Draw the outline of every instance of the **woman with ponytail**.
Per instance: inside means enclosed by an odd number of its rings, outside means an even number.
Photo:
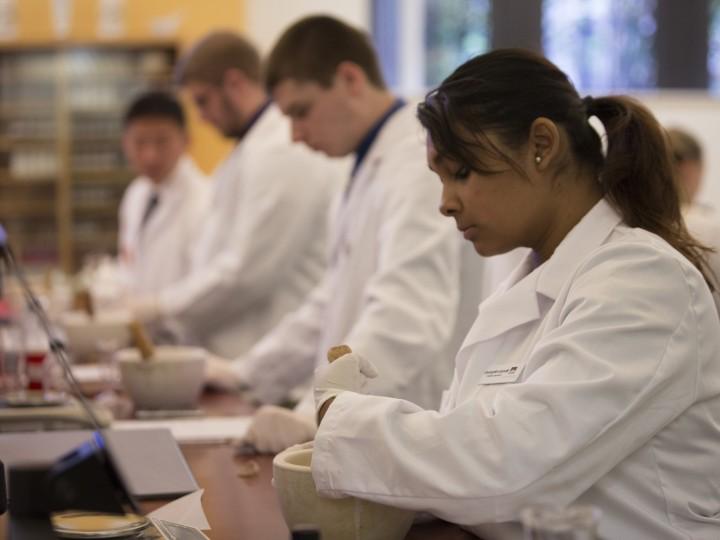
[[[474,58],[458,68],[419,106],[419,119],[428,131],[427,160],[444,186],[440,210],[454,221],[479,254],[489,256],[527,247],[530,254],[483,305],[456,358],[455,375],[439,411],[424,410],[407,401],[362,394],[364,378],[378,376],[368,360],[349,353],[316,374],[316,402],[321,423],[316,438],[312,467],[317,490],[328,496],[350,495],[430,513],[468,528],[484,539],[521,539],[518,515],[526,505],[588,503],[601,509],[600,538],[643,540],[720,538],[720,326],[710,290],[704,247],[689,235],[682,219],[666,138],[654,117],[636,101],[623,97],[581,98],[564,73],[544,58],[519,50],[500,50]]]

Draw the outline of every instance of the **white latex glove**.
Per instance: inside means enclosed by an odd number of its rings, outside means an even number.
[[[161,310],[158,301],[154,296],[150,295],[151,296],[132,296],[128,302],[128,308],[131,312],[134,319],[140,322],[152,322],[158,319],[162,316]]]
[[[238,372],[233,366],[235,361],[220,357],[208,352],[206,353],[205,376],[205,385],[210,388],[217,390],[230,392],[239,390],[247,387],[247,385]]]
[[[349,391],[362,393],[368,380],[377,377],[378,373],[374,365],[368,360],[357,353],[353,352],[344,355],[332,362],[317,369],[315,373],[314,392],[316,412],[318,412],[322,406],[328,399],[333,398],[344,391]]]
[[[313,419],[284,408],[271,405],[267,405],[259,408],[255,415],[244,439],[239,442],[244,445],[252,445],[259,453],[277,453],[291,446],[310,441],[314,438],[317,427]]]

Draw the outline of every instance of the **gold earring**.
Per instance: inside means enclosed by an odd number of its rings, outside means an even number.
[[[535,156],[535,160],[536,164],[540,164],[542,160],[542,156],[538,154],[538,155]]]

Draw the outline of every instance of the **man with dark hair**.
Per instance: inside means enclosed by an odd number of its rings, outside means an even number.
[[[119,250],[121,262],[127,271],[130,290],[136,294],[149,293],[179,280],[188,273],[190,266],[190,249],[197,234],[198,224],[204,220],[209,196],[209,182],[186,153],[188,137],[183,109],[174,96],[166,92],[152,91],[138,97],[129,105],[123,120],[123,149],[130,166],[139,176],[129,185],[122,198],[119,215]]]
[[[332,87],[338,66],[347,61],[361,69],[369,84],[380,90],[386,90],[378,59],[368,35],[332,17],[315,16],[303,19],[288,29],[274,47],[267,63],[265,81],[268,88],[273,89],[284,81],[289,80],[314,82],[325,88]]]
[[[194,247],[190,274],[183,279],[150,295],[137,298],[132,302],[136,316],[145,321],[162,323],[183,341],[204,346],[217,355],[232,357],[244,353],[287,312],[295,308],[320,278],[325,264],[326,210],[337,183],[335,176],[343,174],[344,169],[321,155],[292,142],[288,122],[269,99],[260,79],[260,61],[256,49],[237,33],[221,31],[209,34],[190,49],[178,65],[177,78],[204,119],[224,135],[238,141],[231,153],[213,174],[213,192],[208,217],[202,224]]]
[[[327,348],[344,343],[376,364],[380,374],[365,389],[370,393],[404,398],[427,407],[439,407],[441,390],[449,385],[457,339],[468,327],[477,309],[480,274],[473,275],[476,290],[465,290],[462,307],[469,312],[460,314],[460,236],[438,210],[441,197],[440,185],[426,165],[424,135],[413,108],[394,96],[383,84],[374,50],[366,34],[331,17],[309,17],[288,28],[270,53],[267,69],[268,85],[278,106],[290,119],[294,138],[331,156],[354,155],[354,166],[348,186],[335,204],[331,229],[331,261],[323,280],[299,310],[289,315],[244,357],[235,361],[226,376],[263,403],[279,403],[292,387],[309,380],[315,367],[326,365]],[[249,430],[247,440],[262,451],[275,452],[312,438],[316,427],[311,393],[292,411],[270,405],[260,408]]]

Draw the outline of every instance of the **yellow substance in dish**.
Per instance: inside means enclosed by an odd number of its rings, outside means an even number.
[[[53,527],[57,530],[68,532],[100,533],[118,531],[143,527],[148,523],[145,517],[134,514],[121,515],[80,512],[65,512],[67,513],[53,514],[52,520]]]

